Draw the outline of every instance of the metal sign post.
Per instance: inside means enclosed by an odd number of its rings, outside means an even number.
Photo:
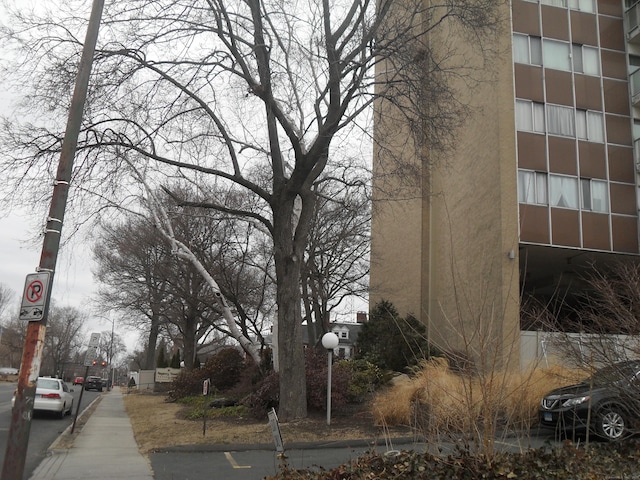
[[[38,313],[34,310],[29,310],[33,316],[40,319],[29,322],[26,334],[17,386],[14,406],[12,410],[11,419],[2,471],[1,480],[23,480],[37,380],[39,373],[46,330],[46,325],[51,293],[48,283],[53,280],[59,249],[74,159],[81,125],[100,22],[105,0],[94,0],[70,107],[55,180],[39,265],[37,274],[48,274],[47,285],[32,282],[28,284],[24,297],[42,303],[42,312]]]
[[[209,377],[203,381],[203,394],[204,398],[203,415],[203,437],[206,433],[206,424],[208,412],[209,401],[210,385],[211,383]]]
[[[86,380],[89,372],[89,368],[93,363],[96,358],[97,354],[97,348],[99,344],[100,333],[92,333],[87,351],[85,355],[84,363],[85,371],[82,385],[81,390],[73,420],[72,429],[71,427],[70,433],[73,434],[74,432],[76,423],[82,400],[84,391],[84,383]]]

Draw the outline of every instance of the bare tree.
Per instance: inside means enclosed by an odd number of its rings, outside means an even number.
[[[227,193],[211,198],[205,189],[197,200],[175,197],[178,203],[225,212],[260,226],[272,239],[275,265],[280,386],[280,415],[283,421],[306,416],[301,299],[302,266],[316,209],[318,181],[340,181],[353,175],[345,168],[341,177],[332,175],[339,167],[351,164],[346,153],[369,127],[364,123],[376,99],[385,99],[420,128],[413,129],[434,148],[447,145],[446,139],[454,138],[457,115],[463,111],[446,80],[445,63],[429,49],[428,35],[437,30],[469,32],[475,55],[484,55],[481,39],[497,25],[499,0],[454,0],[433,6],[422,0],[331,0],[301,2],[198,0],[113,0],[106,6],[88,106],[73,179],[79,207],[82,192],[98,193],[101,200],[124,202],[133,191],[129,165],[133,164],[150,184],[164,183],[167,176],[195,185],[216,185]],[[38,125],[5,123],[2,163],[5,170],[15,173],[4,185],[13,190],[48,171],[61,145],[57,117],[67,106],[67,93],[81,46],[75,31],[86,17],[85,2],[65,1],[33,12],[15,11],[4,30],[4,41],[21,49],[9,71],[18,77],[28,113],[38,113]],[[28,194],[43,195],[39,183]],[[227,204],[230,198],[242,198],[242,203]],[[376,64],[385,65],[376,75]]]
[[[0,350],[4,365],[11,367],[19,368],[26,335],[26,329],[27,325],[25,321],[20,320],[16,314],[7,324],[3,325],[2,335],[0,342]]]
[[[45,375],[53,375],[63,379],[66,372],[66,366],[71,362],[82,347],[82,340],[86,336],[83,332],[83,328],[87,320],[86,315],[82,313],[77,309],[73,307],[58,307],[54,305],[50,310],[47,333],[44,344],[42,367],[41,372]]]
[[[104,309],[117,309],[126,313],[122,318],[125,323],[147,332],[145,358],[142,369],[155,369],[155,351],[166,305],[167,290],[169,287],[164,265],[170,254],[165,243],[159,242],[146,220],[137,218],[129,218],[118,224],[103,224],[93,250],[97,268],[96,277],[104,285],[99,294],[99,300]]]
[[[221,320],[223,313],[219,310],[211,289],[196,267],[175,257],[167,240],[158,235],[158,228],[143,218],[135,216],[113,226],[103,223],[103,233],[94,250],[98,265],[97,276],[107,287],[99,294],[104,309],[119,308],[133,313],[129,320],[132,325],[149,331],[146,368],[153,368],[155,364],[155,346],[161,330],[182,348],[186,367],[191,369],[199,341],[207,337],[212,328],[230,336],[234,336]],[[164,214],[172,216],[173,234],[193,252],[219,279],[220,290],[234,307],[236,323],[245,338],[262,338],[263,323],[271,310],[272,300],[269,292],[272,288],[269,256],[263,256],[251,229],[231,218],[221,217],[210,211],[180,208],[176,211],[164,210]],[[256,258],[255,249],[261,253]]]
[[[102,330],[99,343],[97,350],[97,356],[111,366],[113,367],[114,359],[121,354],[126,352],[126,346],[122,337],[119,333],[111,330]]]
[[[368,291],[370,215],[369,200],[363,185],[354,185],[344,186],[338,191],[322,191],[322,186],[319,187],[317,206],[314,221],[311,228],[306,256],[302,268],[302,279],[303,299],[309,335],[309,341],[311,345],[317,344],[323,334],[329,331],[330,314],[342,305],[345,300],[351,297],[365,297]]]
[[[6,310],[10,303],[14,300],[15,292],[11,289],[5,285],[0,284],[0,319],[4,316]]]

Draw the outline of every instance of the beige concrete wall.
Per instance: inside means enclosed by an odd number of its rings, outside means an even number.
[[[386,112],[376,121],[376,130],[384,132],[378,135],[385,135],[384,151],[374,147],[372,228],[370,276],[370,304],[372,308],[380,300],[392,301],[399,311],[419,314],[421,303],[421,292],[423,279],[422,262],[422,208],[423,198],[420,174],[422,168],[413,148],[408,131],[398,122],[398,118],[390,107],[378,105]],[[394,157],[393,162],[407,163],[415,168],[411,182],[407,182],[389,166],[390,156]]]
[[[493,45],[496,54],[483,64],[472,45],[466,51],[471,75],[481,81],[468,87],[463,81],[458,84],[459,100],[469,106],[471,113],[460,132],[456,149],[445,162],[438,162],[432,173],[431,227],[427,242],[432,244],[431,275],[434,280],[430,295],[426,301],[430,306],[430,336],[445,349],[458,351],[488,366],[510,363],[518,367],[519,343],[518,218],[516,149],[515,144],[513,69],[511,58],[510,33],[507,29],[496,34]],[[432,42],[451,41],[451,37],[432,37]],[[504,7],[505,18],[509,15],[508,6]],[[508,258],[512,250],[516,258]]]
[[[424,163],[422,197],[388,202],[374,202],[372,233],[371,302],[384,298],[394,303],[402,314],[413,313],[428,326],[430,338],[444,349],[463,352],[478,362],[503,365],[508,363],[518,367],[519,341],[517,182],[514,113],[514,93],[509,30],[507,21],[507,28],[495,37],[496,54],[489,64],[481,64],[474,45],[460,45],[467,55],[466,64],[472,74],[482,81],[470,87],[460,80],[458,100],[470,107],[470,115],[459,133],[456,148],[444,158],[434,158],[429,151],[429,164]],[[431,37],[432,45],[452,46],[452,32],[443,31],[441,35]],[[509,6],[505,4],[505,18],[509,18]],[[509,259],[509,251],[515,252],[516,258]],[[413,282],[420,284],[418,292]]]

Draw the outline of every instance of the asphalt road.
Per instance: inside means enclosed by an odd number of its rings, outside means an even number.
[[[35,412],[32,420],[25,464],[25,479],[29,477],[46,455],[47,449],[55,440],[73,421],[73,415],[67,416],[62,420],[53,416]],[[16,383],[0,382],[0,461],[3,465],[10,425],[11,409],[11,398],[16,387]],[[89,405],[100,393],[93,391],[84,391],[82,400],[81,409]],[[75,413],[81,390],[80,386],[68,385],[73,389],[74,401],[73,413]]]

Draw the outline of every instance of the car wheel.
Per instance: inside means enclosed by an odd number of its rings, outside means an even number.
[[[71,415],[72,414],[73,406],[73,402],[71,402],[71,404],[69,408],[66,413],[67,415]]]
[[[617,441],[626,436],[628,432],[628,428],[623,410],[616,406],[606,406],[597,413],[595,421],[595,426],[596,434],[602,438],[609,441]]]
[[[60,412],[58,414],[58,418],[63,420],[66,414],[66,403],[62,408]]]

